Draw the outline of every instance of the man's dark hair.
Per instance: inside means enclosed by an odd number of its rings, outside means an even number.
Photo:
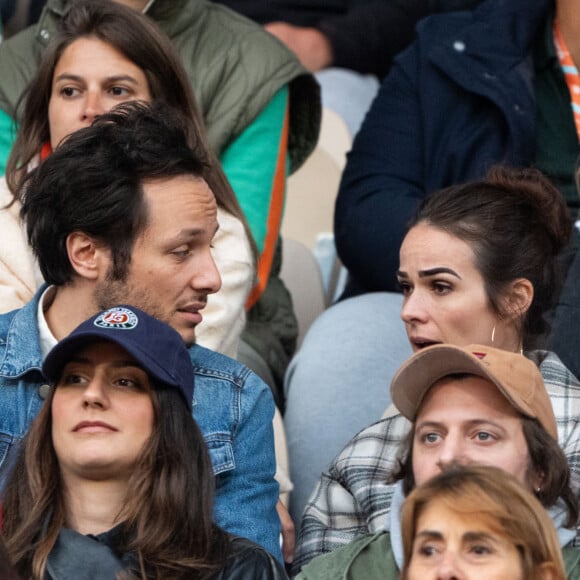
[[[185,119],[169,106],[158,102],[150,105],[138,102],[131,102],[119,106],[98,118],[91,127],[81,129],[70,136],[36,169],[30,173],[25,183],[21,217],[26,223],[28,239],[38,260],[43,277],[50,284],[63,285],[73,280],[74,270],[69,260],[66,245],[67,236],[78,230],[90,236],[110,249],[113,264],[111,274],[114,280],[123,280],[128,268],[135,239],[148,223],[148,214],[143,192],[143,181],[187,175],[201,176],[207,165],[206,150],[201,146],[192,148]]]

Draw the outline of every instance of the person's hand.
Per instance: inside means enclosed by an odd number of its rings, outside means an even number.
[[[291,50],[294,52],[304,67],[314,72],[331,66],[333,59],[332,48],[328,39],[323,33],[314,28],[299,27],[283,22],[272,22],[263,26],[266,30],[275,36]]]
[[[291,564],[293,562],[295,551],[295,526],[287,509],[279,499],[277,505],[277,511],[281,522],[282,542],[282,552],[284,560],[287,564]]]

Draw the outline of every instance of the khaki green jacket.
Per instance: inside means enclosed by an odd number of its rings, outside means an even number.
[[[293,54],[276,39],[254,23],[223,6],[206,0],[155,0],[147,13],[171,39],[181,57],[205,121],[210,144],[219,156],[256,118],[281,88],[289,86],[289,128],[288,143],[289,169],[292,173],[301,165],[315,147],[320,126],[321,110],[319,88],[313,76],[301,66]],[[266,290],[248,316],[248,323],[243,339],[254,348],[268,365],[276,383],[277,402],[282,408],[281,391],[285,369],[295,349],[297,326],[289,293],[279,278],[280,262],[280,246],[279,242]],[[34,74],[43,51],[56,31],[63,15],[74,0],[48,0],[36,26],[30,27],[0,44],[0,110],[17,119],[22,110],[16,108],[19,98]]]
[[[330,553],[317,557],[303,568],[295,580],[398,580],[400,574],[393,555],[389,533],[384,530],[375,534],[365,536]],[[580,580],[580,549],[563,548],[562,552],[564,559],[567,575],[570,580]]]
[[[218,4],[204,0],[155,0],[147,13],[172,40],[182,59],[207,125],[210,144],[218,154],[252,122],[281,87],[290,84],[290,120],[289,147],[291,172],[298,168],[314,148],[318,135],[321,111],[318,86],[312,75],[307,72],[284,46],[249,20]],[[37,25],[28,28],[0,45],[0,109],[15,118],[17,102],[35,72],[43,51],[58,27],[59,21],[73,0],[48,0]]]

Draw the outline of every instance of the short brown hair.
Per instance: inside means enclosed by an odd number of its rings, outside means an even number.
[[[557,534],[549,515],[536,498],[526,490],[513,476],[498,468],[487,466],[466,466],[454,465],[415,489],[404,502],[402,509],[402,533],[405,563],[402,572],[402,579],[406,580],[413,552],[413,544],[417,529],[418,519],[428,505],[434,502],[441,502],[450,510],[458,514],[478,517],[488,522],[504,537],[513,543],[520,555],[523,578],[527,580],[541,580],[545,577],[540,568],[544,563],[551,566],[555,580],[565,580],[564,566]]]

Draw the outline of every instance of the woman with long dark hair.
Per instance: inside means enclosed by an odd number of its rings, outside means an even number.
[[[6,312],[23,305],[33,296],[42,279],[22,231],[19,216],[20,202],[24,193],[22,187],[29,169],[43,160],[68,135],[92,122],[97,115],[105,113],[117,104],[133,100],[162,101],[179,111],[189,122],[191,146],[204,154],[206,165],[203,177],[216,197],[220,228],[214,240],[214,254],[222,279],[222,289],[210,298],[204,312],[204,322],[198,329],[198,342],[204,346],[234,357],[245,321],[245,302],[254,282],[256,253],[252,236],[237,199],[215,155],[207,143],[205,127],[184,68],[170,41],[148,17],[114,1],[81,1],[71,6],[45,53],[33,79],[21,100],[24,110],[21,124],[7,164],[6,183],[0,180],[0,206],[8,206],[0,211],[0,312]]]
[[[12,563],[23,577],[38,579],[141,578],[285,578],[283,570],[267,551],[247,540],[229,535],[212,523],[214,477],[203,437],[190,412],[194,401],[194,372],[187,349],[179,335],[167,325],[130,306],[119,306],[98,314],[83,323],[51,351],[43,363],[43,372],[52,385],[45,404],[24,441],[23,450],[3,496],[3,533]]]

